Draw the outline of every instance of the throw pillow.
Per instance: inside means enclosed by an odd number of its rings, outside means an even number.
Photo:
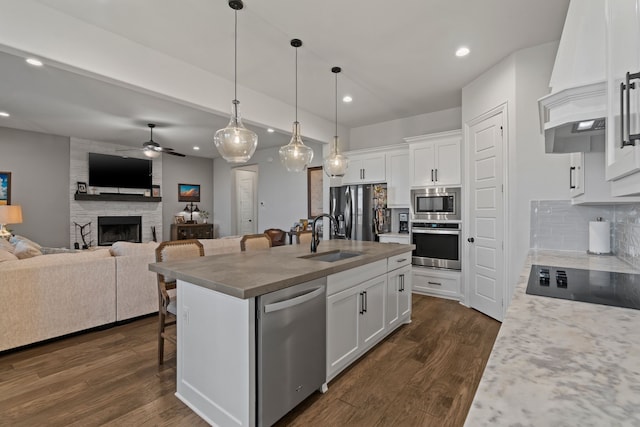
[[[23,241],[19,241],[16,245],[13,254],[19,259],[24,259],[42,255],[42,253],[40,249],[32,244],[32,242]]]
[[[18,245],[16,244],[21,241],[28,243],[29,245],[38,249],[41,249],[41,245],[23,236],[19,235],[13,235],[10,239],[10,243],[14,245]]]
[[[0,249],[0,262],[7,261],[17,260],[18,258],[11,252],[4,249]],[[5,239],[0,239],[3,240]]]
[[[0,249],[5,250],[12,253],[14,249],[14,245],[13,245],[7,240],[3,238],[0,238]]]

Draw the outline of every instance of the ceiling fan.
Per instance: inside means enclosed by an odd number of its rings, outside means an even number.
[[[145,156],[151,158],[155,158],[159,157],[163,153],[164,153],[180,157],[187,157],[183,154],[175,151],[173,148],[163,147],[153,140],[153,130],[157,125],[150,123],[147,125],[150,129],[150,139],[142,144],[142,148],[140,148]],[[128,150],[118,150],[121,151],[130,151]]]

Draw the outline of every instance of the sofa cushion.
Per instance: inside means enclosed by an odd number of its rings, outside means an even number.
[[[13,261],[8,261],[0,263],[0,275],[4,271],[14,269],[27,269],[37,267],[57,265],[67,265],[74,264],[88,260],[112,257],[108,249],[97,249],[95,250],[87,250],[76,253],[65,253],[42,256],[38,256],[26,259],[17,259]]]
[[[39,247],[35,245],[31,241],[27,240],[21,240],[17,242],[17,243],[14,249],[13,254],[19,259],[24,259],[42,255],[42,253]]]
[[[5,249],[0,249],[0,262],[18,260],[18,258],[11,252]]]
[[[134,243],[130,242],[118,241],[113,244],[110,249],[111,254],[114,256],[140,255],[149,254],[155,254],[155,250],[159,244],[159,243],[153,241],[146,243]]]

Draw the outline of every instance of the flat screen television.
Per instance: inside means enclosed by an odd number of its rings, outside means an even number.
[[[110,155],[94,153],[89,153],[89,185],[97,187],[131,188],[140,189],[150,189],[152,186],[152,161],[150,160]]]

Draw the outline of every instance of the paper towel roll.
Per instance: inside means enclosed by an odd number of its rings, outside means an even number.
[[[610,253],[610,223],[605,221],[589,221],[589,252],[597,254],[606,254]]]

